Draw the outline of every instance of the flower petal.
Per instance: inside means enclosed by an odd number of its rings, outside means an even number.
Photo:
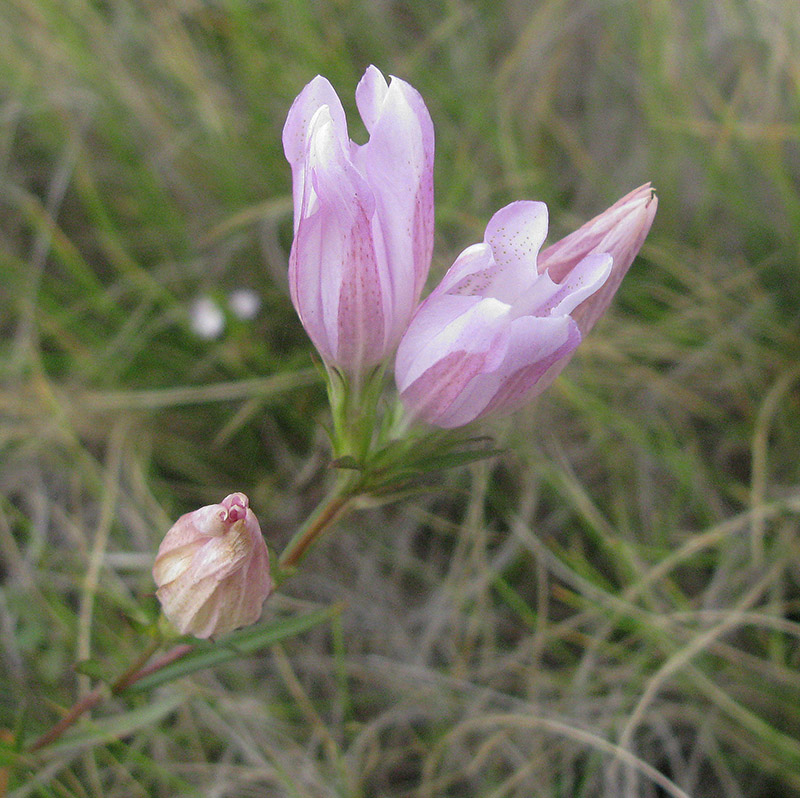
[[[388,90],[388,85],[383,75],[377,67],[370,65],[365,72],[358,85],[355,94],[357,107],[360,115],[369,134],[371,135],[380,115]]]
[[[337,94],[327,79],[319,75],[308,83],[294,101],[287,116],[283,131],[282,138],[285,155],[291,166],[293,178],[294,222],[295,232],[299,223],[300,207],[304,193],[305,171],[304,164],[308,151],[308,141],[312,132],[311,121],[317,111],[323,107],[327,107],[335,133],[343,148],[347,146],[348,139],[346,119],[343,108]]]
[[[522,292],[528,289],[537,278],[536,259],[540,248],[546,236],[548,219],[546,205],[540,202],[518,201],[506,206],[495,213],[487,226],[484,238],[485,244],[491,249],[492,259],[483,270],[476,268],[454,285],[448,278],[449,292],[493,297],[511,305]],[[459,259],[469,252],[469,247]]]
[[[394,319],[392,335],[399,337],[408,322],[428,274],[433,246],[433,160],[434,150],[432,122],[422,99],[409,84],[393,76],[388,87],[379,71],[371,66],[357,89],[357,103],[370,135],[369,141],[353,153],[354,163],[364,174],[375,196],[376,210],[373,231],[380,262],[385,258],[382,273],[385,307],[392,310]]]
[[[597,292],[611,274],[613,259],[606,253],[588,255],[569,272],[561,283],[552,282],[548,273],[541,274],[530,288],[514,305],[514,315],[561,316],[569,314],[583,301]]]
[[[397,382],[404,402],[418,417],[441,426],[441,419],[448,416],[450,406],[461,397],[471,382],[477,375],[497,369],[506,354],[509,321],[508,306],[491,298],[484,299],[446,295],[440,297],[427,308],[422,307],[413,320],[398,352]],[[422,343],[427,331],[434,329],[435,333]]]
[[[502,356],[503,350],[497,347],[498,337],[507,323],[509,307],[492,299],[444,295],[423,303],[414,316],[398,348],[395,371],[397,376],[398,389],[402,392],[437,362],[453,352],[461,352],[469,355],[493,352],[490,367]]]
[[[327,107],[317,110],[312,122],[306,164],[309,176],[306,181],[300,221],[290,256],[290,293],[304,326],[323,357],[336,363],[346,370],[354,370],[379,361],[385,350],[386,335],[382,280],[373,243],[371,223],[375,201],[371,190],[342,147]]]
[[[432,292],[428,299],[445,294],[468,296],[483,296],[481,288],[490,282],[488,276],[496,266],[490,244],[483,242],[468,247],[460,253],[439,284]]]
[[[606,310],[645,239],[652,224],[658,205],[652,186],[648,183],[627,194],[602,213],[574,232],[544,250],[539,258],[539,270],[548,272],[553,280],[559,281],[590,253],[609,253],[613,259],[613,267],[610,275],[601,288],[578,307],[573,314],[583,334],[587,332]]]
[[[462,393],[437,420],[436,425],[447,428],[461,426],[492,412],[503,413],[511,412],[537,393],[537,382],[552,364],[572,351],[581,340],[575,323],[569,317],[551,318],[523,317],[510,323],[505,357],[495,370],[483,372],[475,376]]]
[[[542,382],[542,378],[555,363],[569,358],[581,341],[581,334],[575,321],[568,316],[550,317],[539,317],[525,316],[512,322],[508,353],[499,370],[491,376],[498,382],[497,390],[484,409],[482,415],[492,412],[510,413],[545,389],[549,383]]]

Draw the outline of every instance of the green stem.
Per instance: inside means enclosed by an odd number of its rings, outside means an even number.
[[[289,569],[295,567],[318,537],[349,510],[349,506],[358,495],[357,489],[352,480],[341,481],[333,491],[327,496],[295,534],[283,551],[278,560],[278,570]]]

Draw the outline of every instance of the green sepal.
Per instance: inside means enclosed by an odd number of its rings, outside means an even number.
[[[372,447],[378,413],[378,407],[385,383],[385,364],[380,364],[363,374],[347,375],[334,366],[328,366],[326,380],[333,424],[331,439],[334,456],[338,458],[350,456],[359,461],[365,460]]]
[[[389,492],[434,473],[461,466],[499,455],[504,451],[494,446],[491,438],[482,436],[464,439],[450,432],[435,431],[423,437],[411,437],[404,440],[395,440],[373,454],[368,460],[363,485],[363,492],[372,494]]]

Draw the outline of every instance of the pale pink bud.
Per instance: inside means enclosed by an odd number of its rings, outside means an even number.
[[[267,550],[257,519],[249,507],[248,499],[242,492],[228,495],[220,504],[209,505],[181,516],[167,533],[159,548],[153,568],[153,576],[158,588],[156,594],[168,619],[184,634],[189,633],[199,638],[219,635],[253,623],[260,617],[263,603],[272,588]]]
[[[547,271],[553,280],[560,281],[584,258],[591,253],[609,253],[614,260],[610,276],[599,290],[577,308],[572,315],[584,335],[604,313],[645,240],[656,214],[658,201],[649,182],[627,194],[602,213],[559,241],[544,250],[538,258],[538,272]]]
[[[283,132],[284,153],[292,168],[295,235],[289,261],[289,279],[291,298],[305,328],[324,360],[352,374],[377,364],[392,353],[416,305],[429,270],[433,241],[433,125],[422,98],[409,84],[393,76],[389,85],[376,67],[368,67],[356,90],[356,103],[370,139],[360,147],[349,139],[343,107],[331,84],[321,76],[312,79],[292,104]]]
[[[641,187],[576,232],[546,250],[536,262],[547,231],[547,207],[541,202],[515,202],[498,211],[488,223],[483,243],[473,245],[460,254],[439,285],[419,307],[398,347],[395,374],[402,400],[413,416],[444,428],[459,427],[487,414],[511,411],[546,388],[569,359],[585,333],[604,310],[641,245],[652,222],[657,204],[648,185]]]

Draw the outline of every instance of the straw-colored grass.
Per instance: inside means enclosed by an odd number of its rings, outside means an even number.
[[[437,240],[432,282],[503,203],[527,197],[549,202],[553,241],[647,179],[655,183],[661,204],[652,233],[610,311],[551,390],[513,418],[488,427],[506,454],[448,475],[431,494],[354,514],[314,551],[265,615],[344,603],[335,621],[259,655],[160,687],[142,698],[111,702],[76,728],[85,736],[4,773],[9,751],[0,746],[0,780],[10,796],[280,796],[548,798],[751,798],[800,795],[800,134],[800,20],[794,0],[406,2],[4,0],[0,13],[0,742],[40,735],[96,680],[72,668],[81,659],[110,678],[125,670],[145,645],[141,627],[157,613],[149,569],[160,538],[177,514],[239,489],[249,495],[271,547],[279,551],[318,499],[328,476],[324,394],[284,282],[290,237],[289,170],[279,140],[291,98],[318,71],[332,79],[353,119],[355,83],[369,62],[408,80],[424,94],[437,130]],[[212,296],[229,316],[222,338],[200,339],[189,328],[190,305],[200,295]],[[240,321],[225,309],[231,289],[255,289],[263,305],[255,321]]]

